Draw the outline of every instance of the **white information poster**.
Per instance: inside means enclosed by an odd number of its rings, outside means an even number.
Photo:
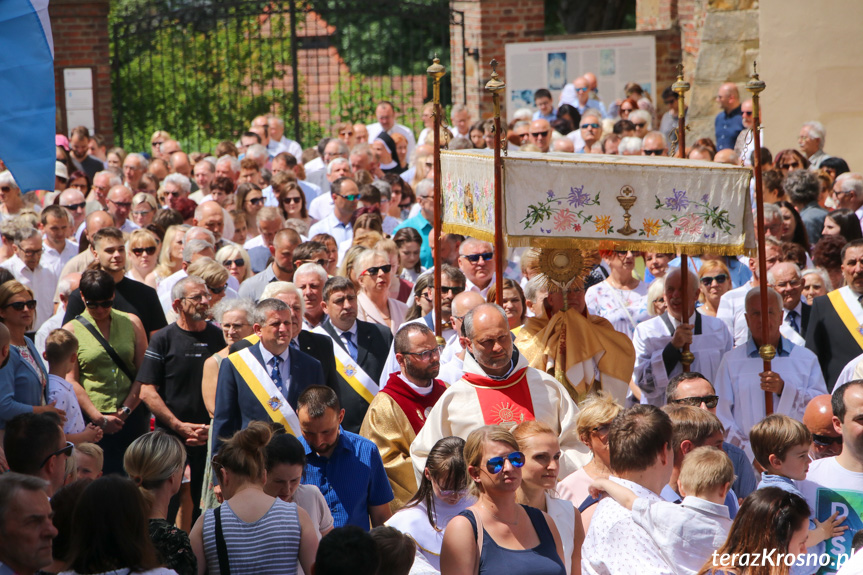
[[[78,126],[85,126],[92,132],[95,132],[93,81],[91,68],[67,68],[63,70],[64,76],[64,88],[66,116],[66,122],[69,129]]]
[[[625,97],[624,88],[628,82],[636,82],[656,101],[656,44],[654,35],[632,35],[540,42],[512,43],[505,46],[506,68],[506,112],[509,121],[517,108],[527,107],[535,108],[533,97],[535,90],[544,87],[550,89],[555,106],[565,85],[587,72],[592,72],[596,75],[598,92],[607,109],[614,100]]]

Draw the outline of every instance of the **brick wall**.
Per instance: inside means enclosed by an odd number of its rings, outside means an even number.
[[[113,138],[113,130],[108,25],[107,19],[109,7],[109,0],[51,0],[49,10],[55,49],[55,88],[57,111],[57,132],[67,134],[73,126],[66,126],[63,69],[68,68],[91,68],[93,72],[94,109],[95,131],[106,138],[110,145]]]

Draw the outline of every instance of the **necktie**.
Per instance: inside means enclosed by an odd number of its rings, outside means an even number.
[[[278,388],[284,392],[283,386],[283,382],[280,371],[280,365],[283,361],[281,357],[275,355],[270,361],[272,368],[270,376],[274,383],[276,384]]]
[[[353,360],[356,361],[358,354],[358,349],[356,345],[352,339],[352,334],[349,332],[344,332],[343,335],[345,339],[347,346],[348,351]]]
[[[798,313],[794,310],[790,310],[787,315],[787,322],[799,335],[800,331],[799,325],[796,319]]]

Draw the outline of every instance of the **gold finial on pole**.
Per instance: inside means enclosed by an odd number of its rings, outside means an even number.
[[[434,203],[433,214],[433,237],[432,246],[435,257],[439,257],[440,251],[440,239],[442,231],[442,207],[441,203],[442,195],[442,181],[440,157],[442,111],[440,99],[440,81],[446,73],[446,70],[435,53],[432,65],[428,66],[427,73],[433,80],[434,150],[433,180],[434,184],[433,199]],[[434,329],[438,345],[444,345],[445,341],[442,335],[442,322],[441,311],[442,307],[441,292],[441,265],[434,265]]]
[[[491,77],[484,88],[492,94],[494,113],[494,131],[495,135],[494,154],[494,193],[495,201],[494,205],[495,223],[494,249],[495,255],[495,286],[497,303],[502,305],[503,297],[503,261],[504,251],[502,205],[502,172],[501,149],[504,144],[504,137],[501,128],[501,119],[500,94],[505,88],[505,83],[500,79],[496,69],[498,65],[497,59],[492,59],[490,63],[492,70]]]

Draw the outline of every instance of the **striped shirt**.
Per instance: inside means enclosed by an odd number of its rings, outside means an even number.
[[[296,504],[276,499],[267,513],[255,522],[247,523],[238,518],[231,509],[228,500],[221,505],[221,520],[223,534],[226,544],[231,575],[296,575],[301,535],[301,530]],[[203,528],[203,542],[208,571],[211,575],[220,574],[215,532],[214,510],[210,509],[205,512]]]
[[[306,450],[306,464],[302,483],[318,486],[326,501],[333,516],[335,528],[353,524],[368,531],[370,524],[368,507],[387,504],[394,498],[377,446],[369,440],[340,428],[340,432],[335,449],[329,458],[321,457],[311,449],[303,437],[298,437]]]

